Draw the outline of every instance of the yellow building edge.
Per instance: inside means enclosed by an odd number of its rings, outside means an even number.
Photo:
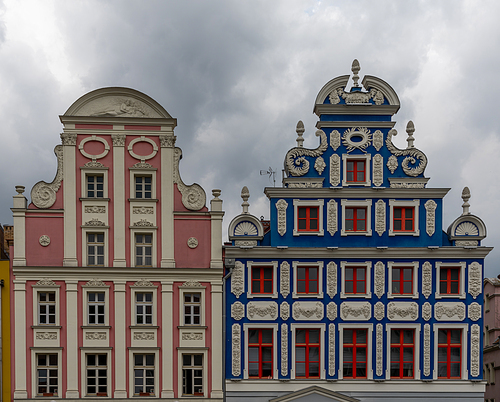
[[[0,289],[1,293],[1,345],[2,349],[1,352],[1,402],[6,402],[11,400],[11,380],[10,338],[10,299],[9,260],[0,260],[0,279],[3,280],[3,285]]]

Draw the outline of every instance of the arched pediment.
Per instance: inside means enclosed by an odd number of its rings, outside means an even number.
[[[319,92],[315,101],[315,105],[320,105],[324,104],[325,100],[329,95],[332,91],[340,87],[345,88],[349,80],[350,75],[344,75],[335,78],[331,80],[323,86]]]
[[[247,213],[245,214],[241,214],[232,220],[229,226],[228,232],[229,240],[241,239],[243,238],[262,239],[264,235],[264,229],[262,224],[260,220],[256,217]]]
[[[365,75],[362,81],[363,87],[368,91],[375,89],[381,91],[387,100],[390,105],[394,106],[398,106],[399,110],[400,103],[399,99],[396,93],[392,87],[388,83],[381,79],[375,76]]]
[[[470,214],[465,214],[456,219],[448,228],[447,233],[450,241],[461,240],[481,240],[485,238],[487,234],[485,225],[483,221],[478,217],[474,215]]]

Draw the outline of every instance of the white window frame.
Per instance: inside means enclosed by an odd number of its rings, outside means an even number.
[[[289,326],[291,327],[292,341],[292,346],[291,350],[292,354],[292,366],[290,371],[291,379],[296,379],[296,354],[295,348],[296,340],[296,329],[319,329],[320,331],[319,344],[320,342],[320,349],[319,353],[320,359],[320,365],[319,369],[320,379],[325,379],[326,375],[324,356],[325,346],[325,334],[326,324],[307,324],[305,323],[301,324],[293,323]],[[316,379],[305,379],[310,381],[313,380],[318,380]]]
[[[135,238],[137,234],[141,234],[146,235],[151,234],[152,238],[152,266],[148,267],[138,266],[138,268],[157,268],[157,227],[147,227],[141,228],[137,228],[131,228],[130,234],[131,238],[130,237],[131,243],[131,258],[132,262],[131,266],[136,268],[136,245]]]
[[[444,263],[440,261],[435,261],[436,277],[436,287],[435,298],[438,299],[452,298],[459,299],[465,299],[466,297],[465,282],[465,278],[466,262]],[[440,271],[441,267],[445,268],[446,267],[460,267],[459,294],[441,294],[439,290],[440,288]]]
[[[419,199],[407,200],[401,200],[389,199],[390,216],[389,229],[389,236],[398,236],[402,235],[411,236],[420,236],[419,225],[419,213],[420,201]],[[414,211],[414,231],[394,231],[394,207],[413,207]]]
[[[96,327],[109,326],[109,285],[96,287],[97,286],[92,286],[82,285],[83,309],[83,325],[86,326]],[[90,293],[104,293],[105,297],[104,305],[105,315],[105,324],[90,324],[88,319],[89,315],[89,311],[88,306],[89,306],[88,295]]]
[[[132,315],[131,320],[132,326],[139,327],[148,327],[157,326],[157,316],[158,312],[157,295],[157,290],[158,286],[140,286],[130,285],[131,293],[131,309]],[[152,309],[152,324],[137,324],[136,305],[136,293],[152,293],[153,308]]]
[[[364,298],[368,299],[372,297],[371,282],[372,261],[356,262],[352,262],[342,261],[340,262],[341,270],[341,289],[340,298]],[[366,266],[366,287],[367,293],[363,294],[346,294],[345,291],[345,277],[346,279],[345,270],[346,267],[359,267],[362,266]]]
[[[86,226],[82,228],[82,266],[86,267],[90,265],[88,265],[88,234],[104,234],[104,266],[93,265],[90,267],[106,267],[110,266],[108,258],[109,258],[109,250],[108,252],[109,238],[108,234],[109,232],[109,226],[93,227]]]
[[[138,395],[134,395],[135,388],[134,375],[134,370],[135,364],[134,355],[139,354],[143,355],[148,354],[152,354],[155,356],[154,373],[154,379],[155,383],[154,388],[154,396],[147,396],[147,398],[160,398],[161,392],[159,381],[159,369],[160,365],[159,358],[159,348],[152,349],[142,348],[129,348],[129,382],[130,386],[129,391],[129,398],[134,398],[141,397]]]
[[[108,167],[96,168],[87,168],[81,167],[81,180],[82,184],[81,193],[81,198],[89,200],[105,200],[109,198],[108,193]],[[87,188],[87,176],[97,176],[102,174],[103,178],[103,197],[88,197]]]
[[[386,336],[386,348],[387,352],[386,359],[386,379],[391,380],[390,370],[391,358],[391,329],[413,329],[414,331],[414,376],[412,380],[420,380],[421,376],[420,365],[420,336],[421,324],[412,324],[410,323],[406,324],[400,323],[395,324],[385,324]]]
[[[277,341],[278,323],[271,324],[245,323],[243,324],[244,338],[244,347],[245,365],[243,375],[243,379],[249,379],[248,356],[249,355],[248,350],[248,335],[249,329],[273,329],[273,379],[278,379],[277,354],[278,345]]]
[[[308,200],[297,199],[293,199],[294,215],[294,223],[293,236],[311,235],[316,236],[324,236],[323,219],[324,199]],[[318,207],[318,231],[298,231],[298,207]]]
[[[366,380],[373,380],[373,376],[372,359],[373,361],[372,348],[373,324],[354,324],[342,323],[338,324],[339,338],[339,360],[338,379],[343,379],[343,329],[367,329],[367,376]],[[352,381],[358,381],[357,379]]]
[[[358,199],[341,199],[342,219],[341,236],[361,235],[362,236],[372,236],[371,219],[372,199],[364,199],[366,200]],[[366,231],[346,231],[345,226],[346,226],[345,219],[345,211],[346,207],[355,207],[366,208]]]
[[[419,295],[418,288],[418,275],[419,261],[406,262],[408,263],[388,261],[387,263],[388,271],[388,284],[387,297],[391,299],[394,298],[407,298],[418,299]],[[413,267],[413,275],[412,279],[413,283],[413,294],[392,294],[392,269],[400,267]]]
[[[112,398],[112,390],[111,383],[112,379],[111,374],[111,348],[102,349],[81,348],[81,381],[82,387],[81,394],[86,397],[95,398]],[[107,354],[107,367],[106,365],[107,373],[107,397],[101,396],[91,395],[87,395],[87,362],[86,355],[89,354]]]
[[[37,355],[40,354],[57,354],[58,358],[58,364],[57,368],[58,372],[58,391],[57,396],[45,397],[46,398],[63,398],[62,391],[62,359],[61,352],[62,348],[58,347],[59,348],[31,348],[31,362],[32,382],[32,396],[37,399],[44,396],[38,396],[37,387],[38,387],[37,366],[38,368]]]
[[[187,348],[179,347],[178,350],[178,392],[179,398],[199,398],[203,397],[207,398],[210,396],[207,394],[208,384],[208,361],[207,363],[208,355],[208,350],[206,349]],[[183,375],[182,370],[183,366],[182,355],[187,354],[191,355],[195,354],[199,354],[203,355],[203,396],[193,395],[183,395],[183,391],[182,386]]]
[[[130,172],[130,198],[136,201],[147,201],[156,200],[156,169],[145,169],[129,168]],[[152,184],[151,193],[151,198],[135,198],[135,176],[140,176],[142,177],[147,176],[151,176],[152,181],[151,186]]]
[[[35,325],[43,327],[58,326],[60,325],[60,285],[53,286],[33,285],[33,319],[33,323],[37,323]],[[39,311],[39,293],[43,293],[46,292],[55,292],[55,324],[41,324],[39,318],[40,318]]]
[[[309,262],[304,262],[292,261],[293,273],[293,285],[292,298],[323,298],[323,279],[324,263],[323,261]],[[297,269],[299,267],[318,267],[318,294],[307,294],[297,293],[297,282],[298,278]]]
[[[261,262],[247,261],[247,279],[248,283],[247,288],[247,298],[272,298],[274,299],[278,297],[278,289],[277,285],[278,279],[277,275],[278,261]],[[256,294],[252,293],[252,267],[273,267],[273,292],[270,294]]]
[[[352,154],[342,154],[343,172],[342,187],[357,186],[371,186],[371,177],[370,175],[371,171],[370,166],[371,168],[371,154],[354,155]],[[365,182],[347,182],[347,160],[365,160]]]
[[[467,334],[469,333],[468,324],[462,324],[458,323],[450,324],[440,324],[436,323],[433,325],[434,339],[434,359],[433,379],[438,381],[438,329],[462,329],[461,366],[461,380],[465,380],[468,379],[468,373],[467,366],[468,368],[467,351]],[[442,379],[439,381],[446,380],[447,379]]]
[[[205,326],[205,292],[206,286],[198,287],[190,287],[181,285],[179,288],[179,305],[180,313],[179,317],[181,317],[180,321],[179,326],[187,327],[191,327],[193,326],[197,327],[201,327]],[[184,315],[184,293],[200,293],[200,324],[185,324]]]

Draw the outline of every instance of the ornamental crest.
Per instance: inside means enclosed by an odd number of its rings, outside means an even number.
[[[352,127],[354,128],[347,129],[342,137],[342,143],[347,149],[347,153],[349,153],[356,149],[360,150],[366,154],[366,148],[371,144],[372,136],[369,130],[365,127]],[[358,139],[355,141],[352,139]]]

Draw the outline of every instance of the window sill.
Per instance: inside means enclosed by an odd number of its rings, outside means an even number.
[[[110,198],[102,197],[82,197],[78,199],[81,201],[94,201],[92,202],[99,201],[104,201],[109,202],[110,200]]]
[[[184,325],[180,326],[177,326],[178,329],[206,329],[209,327],[202,325]]]
[[[32,325],[31,328],[34,329],[61,329],[62,327],[61,325],[49,324],[40,324],[36,325]]]
[[[131,202],[153,202],[157,203],[159,200],[155,198],[156,199],[150,198],[129,198],[128,201]]]
[[[112,327],[109,325],[100,324],[97,324],[93,325],[83,325],[82,324],[81,329],[109,329]]]
[[[135,325],[130,325],[129,328],[132,329],[142,329],[146,328],[153,329],[158,329],[159,327],[160,326],[149,324],[137,324]]]

